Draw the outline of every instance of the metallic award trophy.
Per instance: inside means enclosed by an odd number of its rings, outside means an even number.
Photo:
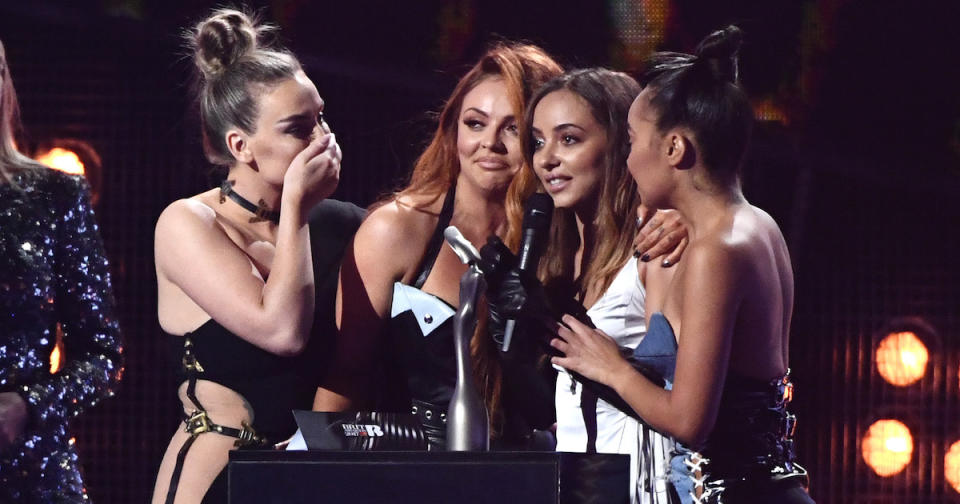
[[[489,418],[486,406],[479,394],[473,378],[470,350],[470,342],[477,323],[476,304],[487,287],[477,264],[480,258],[477,250],[469,241],[465,239],[456,227],[452,226],[445,229],[444,235],[448,243],[460,259],[469,266],[468,271],[460,279],[460,305],[454,317],[454,337],[457,373],[457,381],[447,414],[447,450],[452,451],[489,451]]]

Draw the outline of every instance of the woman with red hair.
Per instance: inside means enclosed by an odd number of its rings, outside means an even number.
[[[525,102],[540,85],[562,73],[562,68],[541,49],[531,45],[502,43],[491,47],[459,82],[440,113],[438,127],[430,143],[416,163],[408,186],[376,205],[358,231],[342,265],[337,306],[338,325],[341,331],[334,367],[316,396],[315,410],[334,411],[374,405],[380,408],[417,412],[433,448],[443,447],[445,428],[443,421],[456,381],[451,319],[459,300],[459,280],[466,268],[449,248],[443,246],[442,230],[453,224],[475,245],[483,244],[489,235],[506,236],[507,228],[505,201],[508,187],[523,165],[520,132]],[[511,373],[534,373],[532,365],[515,368],[500,362],[497,351],[481,325],[471,343],[474,372],[491,415],[493,436],[508,444],[521,443],[531,427],[547,427],[553,423],[551,383],[525,375],[516,379],[539,389],[539,393],[510,398],[500,383],[513,380]],[[378,382],[371,381],[381,362],[387,363]],[[514,415],[517,406],[532,415]],[[377,386],[379,402],[370,392]]]

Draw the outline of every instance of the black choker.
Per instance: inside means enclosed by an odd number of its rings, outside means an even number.
[[[220,196],[219,200],[221,204],[225,202],[225,198],[229,197],[232,200],[248,211],[255,215],[249,219],[250,223],[269,221],[279,225],[280,212],[271,210],[266,205],[265,201],[261,198],[256,205],[244,198],[234,191],[232,187],[235,182],[228,180],[224,180],[220,187]]]

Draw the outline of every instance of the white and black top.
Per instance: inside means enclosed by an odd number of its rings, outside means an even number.
[[[674,442],[606,401],[588,392],[561,367],[557,381],[555,399],[557,418],[557,451],[574,452],[630,454],[631,461],[631,503],[667,503],[667,477],[670,455]],[[635,349],[646,334],[645,311],[645,289],[639,278],[636,258],[630,258],[618,273],[608,288],[587,312],[595,326],[613,338],[621,347]]]

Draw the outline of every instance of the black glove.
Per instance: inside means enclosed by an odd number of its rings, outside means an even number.
[[[541,318],[548,317],[558,321],[564,314],[570,314],[590,328],[596,328],[582,304],[569,296],[561,296],[557,299],[548,300],[542,285],[534,275],[517,269],[517,258],[497,236],[489,236],[487,243],[479,250],[481,259],[478,265],[484,275],[487,286],[486,294],[488,305],[488,331],[497,343],[502,345],[507,319],[515,319],[528,337],[513,338],[529,349],[530,334],[535,333],[541,349],[549,355],[562,355],[548,344],[554,335],[545,328],[537,330],[543,326]],[[574,379],[580,382],[598,396],[635,418],[637,414],[609,387],[585,378],[577,373],[571,373]],[[662,385],[662,379],[633,357],[633,350],[621,347],[621,354],[639,371],[655,382]],[[511,351],[510,353],[528,353]]]
[[[538,327],[542,325],[538,318],[546,317],[558,318],[551,308],[541,284],[533,273],[522,271],[517,268],[517,257],[495,236],[491,236],[480,250],[481,259],[478,265],[483,273],[487,286],[486,295],[488,303],[488,329],[491,335],[498,344],[502,344],[507,320],[513,319],[529,327]]]

